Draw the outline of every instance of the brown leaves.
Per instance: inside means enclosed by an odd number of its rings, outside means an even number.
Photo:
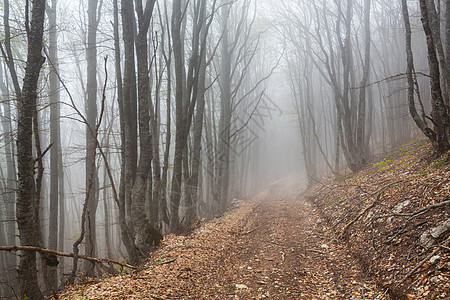
[[[450,261],[449,252],[439,248],[439,259],[428,260],[399,290],[393,288],[399,281],[431,253],[416,245],[421,233],[448,218],[450,214],[449,207],[434,208],[412,219],[405,217],[380,218],[374,221],[376,216],[397,213],[410,213],[443,201],[448,198],[450,187],[450,170],[446,170],[445,164],[436,167],[420,158],[429,155],[429,146],[418,143],[403,147],[383,162],[386,166],[374,164],[353,177],[319,186],[301,199],[298,181],[292,178],[283,181],[220,218],[204,223],[189,236],[168,235],[164,239],[160,248],[151,255],[147,269],[133,273],[109,278],[96,283],[71,287],[61,294],[62,298],[71,296],[76,299],[100,299],[298,299],[384,299],[388,290],[409,299],[446,299],[450,290]],[[356,219],[348,228],[346,236],[339,239],[338,235],[349,222]],[[374,200],[371,195],[379,195],[376,205],[371,206]],[[159,265],[153,262],[173,262]]]
[[[355,261],[343,246],[333,241],[331,232],[325,223],[317,222],[319,218],[318,212],[313,210],[310,204],[297,198],[299,193],[297,180],[293,178],[278,184],[276,189],[272,188],[222,217],[203,224],[189,236],[167,235],[160,248],[153,253],[145,270],[106,279],[94,284],[72,286],[61,294],[61,297],[82,297],[89,299],[223,299],[231,298],[242,299],[335,299],[340,297],[359,299],[363,293],[368,299],[383,292],[377,290],[375,284],[361,278],[361,272]],[[177,258],[169,264],[154,265],[154,262],[168,261]]]
[[[381,284],[389,288],[394,287],[430,253],[418,245],[419,238],[424,231],[434,229],[450,217],[450,209],[448,205],[437,207],[447,200],[450,194],[450,171],[446,158],[438,158],[432,161],[427,161],[431,154],[431,146],[420,141],[399,147],[394,153],[364,169],[358,174],[341,181],[330,182],[307,195],[308,199],[316,199],[312,202],[323,215],[335,232],[340,234],[345,228],[348,234],[343,237],[349,248],[358,259],[367,272],[375,276]],[[436,283],[431,291],[429,281],[414,279],[428,270],[432,272],[424,278],[436,273],[450,275],[449,270],[445,270],[441,267],[449,262],[449,252],[440,249],[442,259],[433,264],[426,264],[420,268],[400,286],[400,294],[404,297],[413,296],[417,299],[434,299],[438,297],[450,298],[450,285]],[[398,180],[402,181],[381,191],[379,204],[371,206],[365,199],[383,186]],[[437,242],[441,243],[445,237],[441,237]],[[398,292],[396,287],[393,294]]]

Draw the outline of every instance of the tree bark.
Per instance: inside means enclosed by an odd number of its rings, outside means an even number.
[[[88,38],[86,51],[87,69],[87,92],[86,115],[87,122],[86,135],[86,191],[89,184],[91,173],[93,177],[93,187],[89,195],[87,210],[86,239],[86,246],[85,253],[89,256],[96,256],[97,247],[96,244],[96,213],[98,205],[98,178],[97,169],[95,166],[95,161],[96,142],[94,134],[91,130],[96,127],[97,109],[97,45],[96,45],[98,21],[98,0],[89,0],[88,5],[88,31],[87,36]],[[85,266],[87,275],[92,277],[94,269],[94,264],[87,262]]]
[[[134,232],[134,243],[141,253],[145,254],[149,252],[151,247],[158,244],[163,237],[150,222],[145,213],[145,198],[150,171],[152,156],[152,149],[150,127],[150,106],[151,97],[148,59],[147,40],[147,35],[153,11],[155,0],[148,1],[144,11],[141,1],[136,0],[136,9],[138,17],[139,29],[137,37],[136,47],[138,75],[139,130],[140,153],[135,180],[131,193],[131,211],[132,225]]]
[[[124,199],[123,200],[125,219],[125,224],[121,225],[122,229],[122,236],[126,237],[124,230],[127,227],[129,234],[129,247],[127,247],[128,256],[132,259],[136,259],[141,256],[133,241],[134,233],[133,225],[131,219],[131,191],[136,178],[137,158],[137,99],[135,65],[135,51],[134,44],[135,26],[133,5],[133,1],[122,0],[121,10],[123,31],[124,49],[125,62],[124,67],[122,96],[123,126],[123,138],[122,143],[124,144],[123,161],[124,170],[122,174]]]
[[[436,53],[435,41],[434,41],[430,23],[426,0],[420,0],[421,19],[426,37],[428,56],[428,62],[430,70],[430,82],[432,106],[432,112],[431,116],[434,124],[434,130],[436,134],[436,142],[435,147],[438,153],[443,153],[450,148],[449,142],[450,136],[450,121],[442,94],[440,78],[439,62]]]
[[[177,232],[179,228],[179,208],[181,197],[182,165],[184,146],[185,124],[183,103],[185,83],[183,78],[184,68],[184,56],[181,36],[182,14],[181,0],[173,0],[172,17],[172,36],[174,57],[175,79],[175,96],[176,110],[175,114],[176,120],[175,147],[171,195],[170,204],[170,232]]]
[[[135,20],[134,15],[133,2],[128,0],[122,0],[121,9],[123,32],[125,62],[124,63],[123,86],[122,105],[123,109],[124,133],[124,152],[123,156],[124,162],[124,169],[123,178],[126,222],[132,237],[134,234],[131,218],[131,191],[136,178],[138,142],[137,125],[137,95],[136,84],[135,61]],[[133,255],[137,255],[136,251]]]
[[[408,9],[407,4],[407,0],[402,0],[402,9],[403,19],[405,24],[406,38],[406,48],[407,68],[408,94],[408,105],[410,113],[414,121],[419,128],[427,137],[433,144],[435,143],[436,135],[434,131],[429,127],[425,120],[420,117],[418,113],[415,105],[414,94],[414,82],[413,73],[414,65],[412,48],[411,37],[411,28]]]
[[[48,247],[53,250],[57,250],[58,244],[58,206],[60,201],[59,196],[59,173],[61,170],[59,156],[61,151],[60,146],[60,96],[59,91],[60,87],[58,75],[59,71],[58,63],[57,34],[56,22],[57,12],[57,0],[52,0],[51,5],[47,10],[49,22],[49,67],[50,71],[49,78],[49,84],[50,88],[49,92],[50,106],[50,142],[54,143],[50,151],[50,201],[49,226]],[[53,291],[57,290],[58,279],[56,266],[50,266],[48,270],[47,278],[49,286]]]
[[[114,0],[113,2],[114,12],[113,10],[114,18],[113,28],[114,33],[115,61],[115,69],[117,89],[117,100],[119,109],[121,145],[121,158],[120,179],[119,190],[117,199],[118,215],[121,236],[121,240],[125,247],[128,255],[128,257],[134,257],[138,255],[136,247],[134,245],[130,229],[127,222],[127,210],[125,192],[125,184],[126,180],[125,175],[125,170],[129,167],[129,163],[126,163],[126,159],[129,149],[124,147],[126,143],[125,134],[126,130],[125,127],[126,117],[124,110],[124,104],[123,97],[125,96],[122,84],[123,84],[121,66],[120,44],[119,35],[119,22],[118,1]],[[129,109],[128,107],[127,113],[129,113]],[[127,92],[127,97],[130,97]]]
[[[42,46],[46,0],[35,0],[33,3],[31,24],[28,39],[28,49],[26,66],[22,89],[22,94],[18,99],[18,116],[17,147],[18,153],[17,157],[18,169],[18,196],[16,206],[16,212],[20,242],[22,246],[38,246],[38,238],[40,235],[40,228],[36,228],[36,221],[39,217],[36,213],[36,207],[39,203],[39,196],[35,193],[34,170],[34,161],[32,152],[33,122],[37,96],[37,86],[41,68],[45,60],[41,53]],[[19,288],[19,295],[22,299],[25,297],[32,299],[43,299],[37,282],[36,261],[36,253],[23,251],[21,256],[18,270]]]
[[[230,8],[227,4],[222,7],[222,29],[221,54],[220,92],[221,110],[219,126],[219,134],[217,160],[218,169],[217,174],[217,178],[218,184],[215,192],[218,193],[217,198],[221,212],[225,211],[227,205],[229,188],[230,149],[231,105],[231,55],[230,50],[228,22]]]

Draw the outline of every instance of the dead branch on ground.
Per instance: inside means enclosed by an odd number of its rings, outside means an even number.
[[[252,233],[261,227],[259,226],[251,230],[245,232],[241,232],[229,231],[229,233],[237,235],[241,235],[242,236],[247,235]]]
[[[345,225],[339,237],[343,237],[350,226],[354,224],[356,222],[371,209],[378,203],[382,193],[385,189],[395,184],[402,182],[402,180],[399,180],[386,185],[381,188],[375,192],[368,195],[366,198],[370,198],[376,195],[376,199],[368,206],[363,210],[351,221]]]
[[[396,287],[400,286],[402,284],[412,275],[428,261],[442,248],[447,249],[449,244],[450,244],[450,238],[447,238],[444,243],[443,243],[440,245],[422,260],[410,271],[396,284]]]
[[[172,259],[165,261],[157,263],[151,264],[157,266],[171,263],[176,261],[176,258]]]
[[[450,200],[447,200],[442,202],[435,204],[427,206],[416,211],[411,213],[394,213],[377,216],[376,216],[371,220],[372,222],[382,218],[397,217],[408,217],[408,221],[423,214],[433,209],[448,205],[450,205]]]
[[[29,251],[43,253],[57,256],[68,257],[74,257],[74,253],[68,253],[47,249],[38,247],[30,246],[0,246],[0,251]],[[138,269],[138,267],[117,261],[116,260],[96,258],[83,255],[79,255],[78,258],[90,261],[94,263],[110,263],[125,267],[132,269]]]

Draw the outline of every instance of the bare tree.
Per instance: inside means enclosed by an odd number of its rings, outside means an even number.
[[[429,127],[425,119],[420,117],[417,111],[414,96],[414,81],[413,74],[414,64],[412,48],[411,43],[411,28],[408,9],[406,0],[402,0],[402,7],[403,19],[405,24],[406,36],[406,48],[407,68],[408,94],[408,98],[409,110],[411,115],[413,119],[416,124],[425,135],[432,141],[434,141],[436,136],[435,132]]]
[[[17,95],[18,99],[18,120],[17,147],[18,153],[17,157],[18,169],[18,194],[16,206],[16,210],[20,241],[22,246],[39,246],[40,228],[36,223],[40,216],[35,213],[39,211],[40,199],[40,195],[36,193],[37,186],[34,180],[34,165],[36,161],[33,157],[32,149],[33,129],[35,119],[35,115],[37,95],[37,87],[40,71],[45,60],[42,54],[42,46],[45,12],[45,0],[35,0],[33,3],[31,19],[28,35],[28,49],[26,69],[21,93]],[[36,253],[24,251],[21,256],[18,272],[20,291],[20,298],[43,299],[43,296],[40,291],[37,280],[36,263]],[[37,160],[43,159],[38,157]]]
[[[145,8],[142,6],[142,2],[139,0],[136,3],[136,10],[138,18],[138,31],[136,43],[138,82],[139,127],[140,155],[135,179],[131,193],[131,209],[132,227],[135,245],[139,249],[141,253],[146,254],[152,246],[158,245],[162,237],[158,230],[151,224],[145,213],[145,197],[147,190],[148,178],[151,177],[150,169],[152,157],[152,151],[150,125],[151,93],[150,86],[147,40],[147,36],[155,4],[155,0],[151,1],[147,1]]]
[[[173,2],[172,15],[172,39],[174,60],[175,78],[175,107],[176,125],[174,163],[170,204],[170,232],[176,232],[180,229],[179,212],[179,207],[182,194],[183,172],[184,170],[184,180],[187,184],[186,191],[188,210],[188,223],[192,222],[194,216],[195,204],[196,200],[194,195],[196,176],[190,178],[188,164],[188,151],[187,146],[194,113],[197,102],[202,96],[205,83],[204,70],[205,66],[202,62],[206,53],[206,48],[207,44],[205,39],[213,18],[215,13],[215,5],[216,1],[213,1],[213,8],[208,18],[205,17],[206,1],[194,1],[194,10],[191,52],[188,59],[187,69],[184,64],[184,60],[186,56],[183,42],[186,28],[186,12],[188,8],[186,1],[177,0]],[[197,130],[202,130],[198,126]],[[198,106],[196,111],[199,112]]]
[[[86,190],[88,190],[91,175],[93,179],[93,186],[89,193],[86,224],[87,228],[86,235],[86,254],[89,256],[96,256],[96,241],[97,237],[96,230],[96,213],[98,205],[98,176],[95,164],[96,138],[91,130],[95,127],[97,116],[97,30],[99,19],[101,6],[98,5],[98,0],[88,0],[88,19],[87,42],[86,52],[87,72],[86,88],[87,92],[86,115],[87,124],[86,133]],[[94,264],[86,262],[87,273],[90,277],[93,273]]]
[[[65,223],[58,224],[58,211],[59,205],[65,200],[60,198],[61,195],[59,190],[60,186],[59,180],[61,176],[62,168],[60,164],[61,147],[60,136],[60,87],[58,75],[59,74],[58,57],[58,52],[57,25],[56,21],[57,15],[57,0],[51,0],[51,6],[47,6],[47,13],[49,21],[49,48],[48,53],[50,74],[49,75],[50,120],[50,139],[53,145],[50,151],[50,202],[49,225],[48,248],[54,250],[58,250],[58,229],[63,232]],[[58,279],[56,270],[56,266],[48,267],[48,282],[52,290],[57,290]],[[62,234],[59,238],[63,238]]]
[[[134,65],[134,37],[135,25],[133,7],[133,3],[126,1],[122,1],[122,17],[125,52],[125,68],[124,73],[122,102],[124,138],[124,150],[123,157],[125,170],[123,174],[124,186],[124,198],[127,230],[122,229],[122,235],[128,230],[128,235],[126,245],[129,256],[134,261],[139,261],[145,253],[162,238],[160,234],[150,222],[145,214],[145,197],[147,190],[148,179],[151,175],[150,170],[152,155],[151,147],[150,114],[151,105],[148,54],[147,36],[153,12],[155,1],[148,1],[144,8],[141,1],[136,1],[136,11],[138,18],[138,23],[136,45],[138,84],[137,94],[138,98],[136,102],[136,75]],[[138,151],[137,145],[138,133],[134,128],[135,120],[139,120],[139,139],[140,155],[138,161],[136,156]],[[137,113],[139,105],[139,115]]]
[[[436,138],[435,142],[435,147],[438,153],[443,153],[450,148],[450,120],[447,109],[445,105],[444,99],[442,94],[440,70],[439,63],[436,52],[436,46],[431,27],[429,15],[426,0],[420,0],[420,6],[423,28],[425,33],[428,53],[428,63],[430,70],[430,82],[432,111],[431,116],[433,121]]]

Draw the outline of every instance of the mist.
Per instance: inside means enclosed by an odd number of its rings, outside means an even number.
[[[306,188],[330,178],[357,173],[377,157],[413,139],[429,139],[437,153],[444,153],[450,147],[449,104],[450,75],[447,61],[450,54],[450,11],[445,1],[323,0],[282,1],[162,0],[131,1],[105,0],[35,0],[31,3],[8,1],[1,2],[0,41],[0,112],[1,116],[0,163],[0,247],[30,246],[52,251],[37,256],[35,252],[0,252],[0,298],[11,299],[16,295],[40,299],[69,284],[116,270],[104,270],[81,256],[138,264],[159,245],[164,236],[189,232],[200,222],[223,216],[234,203],[252,199],[271,184],[287,178]],[[55,264],[55,251],[71,254],[75,259],[61,256]]]

